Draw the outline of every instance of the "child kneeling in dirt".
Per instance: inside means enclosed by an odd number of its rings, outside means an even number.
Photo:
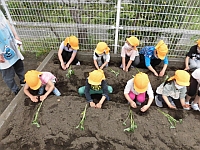
[[[128,81],[125,87],[124,91],[124,95],[127,100],[130,104],[131,107],[136,108],[137,108],[137,105],[135,104],[141,105],[145,100],[146,92],[147,92],[149,99],[148,98],[148,103],[141,108],[141,111],[144,112],[149,108],[153,101],[154,96],[151,84],[147,74],[141,72],[137,74],[136,75],[136,76]],[[135,100],[136,102],[133,101]]]
[[[122,48],[121,52],[122,62],[120,68],[121,68],[125,71],[128,72],[129,68],[137,66],[140,62],[139,52],[138,51],[137,46],[139,45],[139,41],[137,37],[133,36],[132,36],[128,38],[127,38],[125,43],[123,47]]]
[[[97,45],[97,46],[93,54],[94,66],[95,64],[96,69],[104,69],[102,68],[107,67],[110,60],[110,52],[109,54],[110,49],[106,43],[104,42],[99,42]]]
[[[105,76],[103,70],[99,69],[100,70],[95,70],[89,73],[89,77],[86,80],[86,85],[82,87],[81,86],[78,90],[79,95],[81,95],[85,94],[85,95],[87,102],[89,102],[91,107],[100,108],[101,108],[103,103],[106,99],[109,100],[109,98],[108,94],[111,93],[112,93],[113,89],[111,86],[108,86],[105,80]],[[91,94],[102,94],[102,98],[96,105],[93,101],[91,97]]]
[[[53,85],[56,83],[56,78],[52,73],[48,72],[41,72],[34,70],[29,70],[25,75],[25,79],[26,83],[24,87],[24,93],[34,102],[38,102],[38,96],[36,96],[32,95],[29,91],[29,88],[33,90],[39,90],[38,95],[41,95],[40,98],[41,101],[45,100],[50,93],[53,92],[56,96],[60,96],[61,94],[57,88]],[[44,88],[46,91],[45,95],[44,93]]]
[[[61,44],[58,51],[58,57],[61,64],[61,68],[64,70],[68,69],[70,65],[80,65],[80,63],[76,56],[77,55],[77,51],[79,48],[79,41],[77,37],[75,36],[69,36],[71,37],[67,37]]]
[[[169,108],[176,109],[176,106],[174,102],[175,101],[180,99],[180,102],[184,110],[190,110],[189,102],[186,102],[185,99],[186,94],[187,90],[187,87],[185,87],[190,85],[190,74],[187,72],[183,70],[178,70],[174,73],[176,74],[170,78],[165,82],[163,83],[158,87],[157,88],[156,92],[157,94],[155,97],[155,102],[158,107],[163,107],[163,103],[166,103]]]

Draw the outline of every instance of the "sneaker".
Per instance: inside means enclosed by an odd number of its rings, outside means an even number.
[[[139,106],[141,106],[141,102],[138,102],[136,99],[136,104]]]
[[[131,64],[131,68],[134,68],[133,64],[132,66]]]
[[[194,101],[193,103],[192,101],[191,106],[194,110],[200,111],[198,104],[194,104]]]
[[[21,89],[17,89],[14,93],[16,96],[20,90]]]
[[[163,107],[163,105],[162,100],[161,102],[158,98],[158,95],[156,95],[155,98],[155,102],[158,107]]]
[[[56,96],[60,96],[61,94],[57,88],[55,87],[53,91],[52,91]]]
[[[24,86],[26,82],[22,81],[20,81],[20,85],[23,87]]]
[[[185,102],[185,104],[190,105],[189,101],[187,102]]]
[[[190,106],[191,105],[185,104],[183,107],[184,110],[190,110],[191,109]]]
[[[80,65],[80,64],[79,60],[76,64],[76,65]]]

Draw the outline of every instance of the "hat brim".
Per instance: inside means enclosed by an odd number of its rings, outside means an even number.
[[[140,89],[136,86],[135,85],[134,83],[134,90],[135,88],[136,92],[141,93],[143,93],[147,91],[148,85],[146,88]]]
[[[177,80],[176,79],[177,84],[181,86],[189,86],[190,84],[190,82],[181,82]]]
[[[162,55],[157,52],[158,58],[162,60],[164,60],[164,59],[166,55]]]
[[[36,86],[32,87],[31,86],[29,87],[33,90],[35,90],[39,89],[42,83],[41,80],[39,80]]]
[[[101,52],[96,49],[95,48],[95,52],[98,54],[101,54]]]
[[[88,78],[88,83],[92,85],[100,85],[102,83],[100,82],[95,82],[91,80]]]
[[[77,50],[79,49],[79,46],[75,47],[71,46],[72,49]]]

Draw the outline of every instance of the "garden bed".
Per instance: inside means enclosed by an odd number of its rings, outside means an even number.
[[[200,136],[200,130],[198,130],[200,117],[199,112],[182,110],[181,107],[177,110],[173,110],[166,108],[160,109],[177,119],[183,119],[182,125],[178,122],[175,129],[170,129],[170,125],[166,117],[158,111],[158,107],[156,107],[154,102],[148,111],[143,114],[140,110],[140,106],[136,109],[132,109],[134,120],[137,126],[134,132],[125,132],[124,129],[130,126],[130,119],[126,124],[128,125],[124,126],[123,124],[129,113],[129,106],[124,96],[123,91],[127,81],[138,72],[133,67],[128,73],[124,72],[117,66],[112,65],[104,69],[107,83],[113,87],[113,92],[110,96],[110,101],[107,101],[103,104],[102,109],[97,109],[88,107],[86,113],[86,118],[84,124],[84,130],[78,129],[76,127],[79,123],[81,119],[81,114],[87,103],[85,98],[78,95],[77,91],[79,87],[85,85],[85,80],[88,76],[88,73],[95,69],[92,65],[72,66],[75,73],[70,78],[66,77],[67,72],[60,69],[56,55],[50,55],[46,61],[42,63],[38,69],[39,70],[52,72],[58,79],[57,87],[60,91],[63,94],[59,97],[51,95],[44,101],[39,113],[38,118],[39,128],[32,124],[33,119],[39,105],[39,103],[33,103],[24,95],[22,90],[15,98],[1,117],[0,136],[0,149],[3,150],[27,150],[29,149],[34,150],[38,149],[45,150],[106,150],[104,149],[117,150],[139,149],[146,150],[152,149],[156,150],[161,149],[167,150],[174,149],[199,149],[200,145],[199,134]],[[164,77],[155,77],[151,72],[146,69],[139,69],[148,74],[154,91],[164,80]],[[168,68],[167,73],[169,75],[174,75],[175,67]],[[119,76],[117,76],[109,70],[112,69],[119,72]],[[96,95],[92,96],[96,102],[100,97]]]

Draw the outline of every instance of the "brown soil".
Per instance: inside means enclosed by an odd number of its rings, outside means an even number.
[[[93,70],[93,66],[84,65],[78,66],[71,66],[75,73],[70,79],[66,77],[67,71],[62,71],[56,61],[53,58],[43,70],[44,71],[49,71],[56,75],[58,79],[57,87],[61,91],[62,96],[58,97],[51,95],[45,100],[42,106],[38,117],[40,128],[38,128],[34,125],[31,124],[35,113],[39,105],[38,103],[33,103],[26,97],[21,100],[9,122],[0,129],[0,150],[57,150],[135,150],[153,150],[190,149],[198,150],[200,147],[200,130],[198,130],[200,117],[199,112],[189,111],[184,110],[180,107],[180,103],[177,102],[178,110],[173,110],[166,108],[160,109],[177,119],[183,119],[182,124],[177,123],[175,129],[170,129],[170,125],[166,117],[160,113],[154,102],[148,111],[144,113],[140,112],[140,106],[136,109],[132,109],[135,123],[138,125],[134,132],[124,132],[124,129],[130,126],[130,120],[128,120],[127,125],[123,126],[123,122],[126,118],[129,112],[129,106],[123,95],[123,91],[127,81],[138,72],[136,69],[131,69],[127,74],[117,67],[112,66],[104,69],[107,81],[109,85],[113,86],[113,94],[110,94],[110,101],[106,101],[103,105],[102,109],[87,108],[86,117],[84,124],[85,130],[75,129],[81,119],[81,113],[84,109],[85,105],[87,104],[85,98],[78,95],[77,91],[79,87],[84,85],[89,72]],[[148,74],[153,88],[154,89],[163,82],[164,78],[159,77],[155,77],[152,73],[145,69],[139,69]],[[6,94],[1,93],[1,100],[9,101],[9,92]],[[120,74],[116,77],[109,69],[119,70]],[[173,75],[175,70],[169,67],[166,74]],[[33,61],[32,59],[26,63],[25,66],[32,66]],[[99,100],[99,96],[95,95],[93,97],[95,101]],[[6,88],[1,86],[1,89],[8,91]]]

